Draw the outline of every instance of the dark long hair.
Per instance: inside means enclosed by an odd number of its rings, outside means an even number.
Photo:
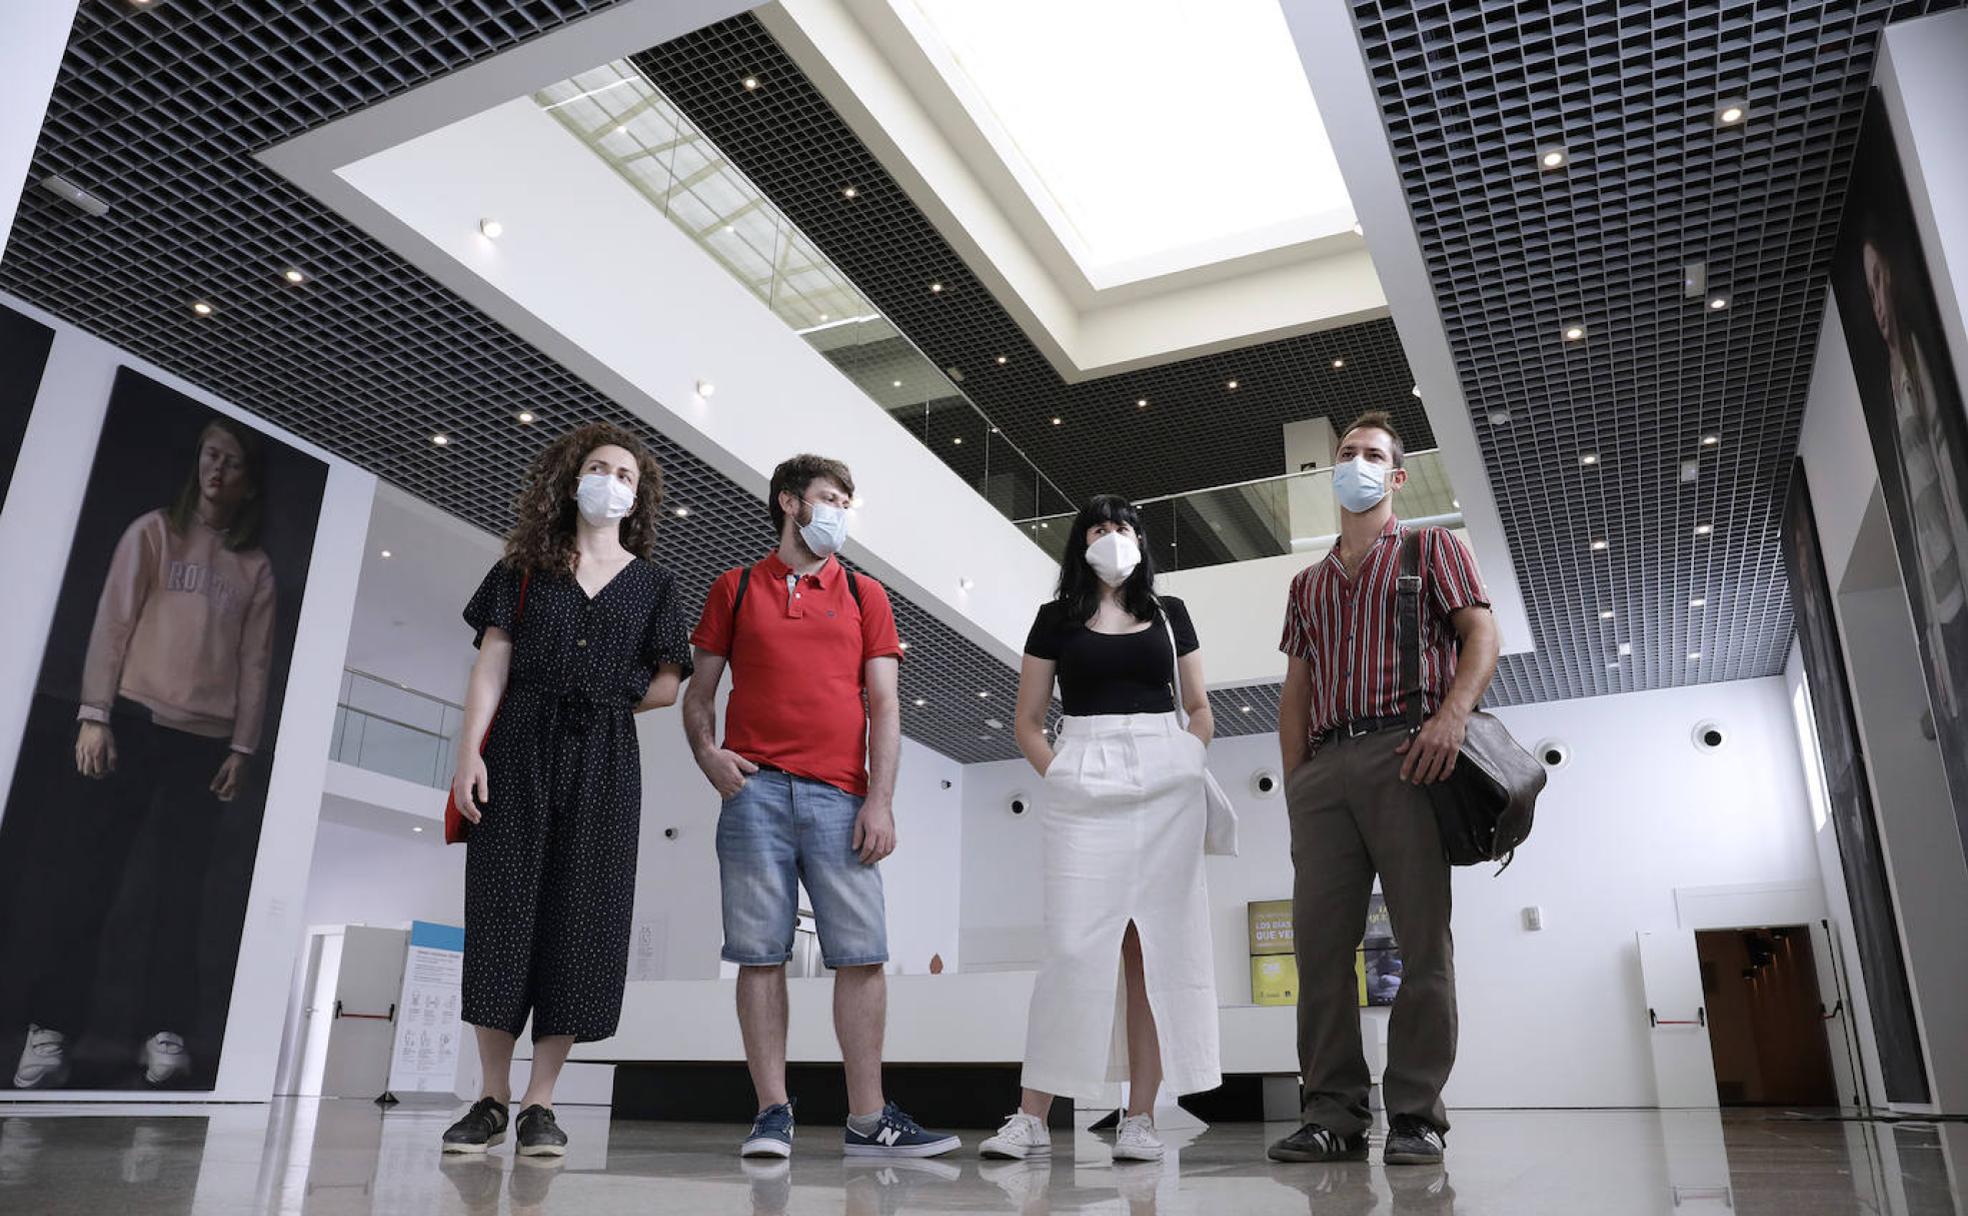
[[[663,494],[663,472],[640,437],[613,424],[592,423],[566,433],[546,447],[533,461],[515,506],[516,522],[506,541],[505,562],[513,569],[540,575],[572,573],[575,564],[578,509],[573,497],[587,456],[601,446],[617,446],[632,454],[639,468],[636,504],[620,522],[619,541],[631,554],[647,559],[653,554]]]
[[[199,465],[205,440],[215,431],[222,432],[236,441],[242,451],[245,478],[251,490],[240,503],[226,529],[223,544],[227,550],[242,551],[257,547],[264,514],[264,448],[258,433],[241,422],[223,415],[215,415],[201,428],[192,459],[192,467],[167,515],[172,531],[181,536],[186,535],[197,517],[197,509],[202,496]]]
[[[1101,494],[1090,499],[1075,518],[1062,556],[1056,600],[1065,605],[1067,619],[1080,625],[1089,621],[1099,607],[1101,582],[1086,559],[1088,529],[1109,521],[1133,527],[1141,553],[1140,564],[1117,592],[1123,607],[1138,620],[1147,621],[1157,619],[1158,610],[1153,589],[1155,570],[1151,552],[1136,507],[1119,495]]]

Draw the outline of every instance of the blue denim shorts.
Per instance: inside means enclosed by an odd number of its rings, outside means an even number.
[[[778,771],[763,770],[748,777],[740,792],[724,801],[715,837],[721,882],[725,961],[748,966],[777,966],[787,961],[793,950],[801,882],[810,896],[825,965],[830,968],[879,964],[887,962],[884,893],[878,865],[863,864],[852,846],[854,825],[864,800],[828,784]]]

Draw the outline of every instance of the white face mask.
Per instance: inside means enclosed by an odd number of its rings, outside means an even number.
[[[847,540],[849,523],[847,510],[823,503],[812,503],[810,521],[800,526],[800,535],[809,550],[818,557],[825,558],[838,552]]]
[[[1119,531],[1105,534],[1089,545],[1086,551],[1086,560],[1097,576],[1109,587],[1118,587],[1128,580],[1140,564],[1141,553],[1136,539]]]
[[[635,488],[608,474],[590,473],[580,477],[575,497],[582,517],[592,526],[599,527],[627,516],[634,507],[637,497]]]
[[[1336,499],[1346,511],[1356,514],[1363,514],[1374,509],[1389,493],[1387,483],[1389,470],[1387,466],[1373,463],[1360,456],[1336,465],[1333,474],[1333,488]]]

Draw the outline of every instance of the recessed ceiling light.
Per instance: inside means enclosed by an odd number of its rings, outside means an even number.
[[[723,227],[723,231],[727,233],[731,233],[735,232],[735,226],[731,224],[725,224]]]
[[[1705,537],[1709,535],[1713,532],[1713,525],[1704,523],[1696,526],[1694,532],[1697,537]]]
[[[743,79],[741,83],[747,91],[752,91],[757,90],[760,86],[759,80],[755,77],[748,76]]]
[[[1248,705],[1240,706],[1240,712],[1247,714],[1253,712],[1253,707]]]
[[[1728,100],[1719,105],[1716,114],[1717,124],[1723,126],[1734,126],[1743,123],[1747,116],[1746,103],[1738,100]]]
[[[306,281],[307,277],[303,271],[297,268],[288,268],[283,273],[283,278],[291,284],[300,284]]]
[[[1618,671],[1622,668],[1618,662],[1615,662],[1607,664],[1607,670],[1612,671]]]
[[[689,516],[691,512],[689,508],[680,506],[674,509],[674,515],[680,518]]]
[[[1342,358],[1334,358],[1331,363],[1332,368],[1337,369],[1342,369],[1345,365],[1345,360]]]
[[[927,703],[926,698],[914,698],[913,704],[917,707],[924,707]]]
[[[1630,642],[1623,642],[1618,644],[1618,654],[1622,656],[1630,656],[1632,652],[1632,646]]]
[[[1695,597],[1689,600],[1689,607],[1692,609],[1699,609],[1705,607],[1707,602],[1705,597]]]
[[[1711,433],[1701,437],[1701,444],[1705,447],[1711,447],[1719,445],[1721,441],[1719,434]]]
[[[1008,364],[1008,357],[1003,355],[996,356],[996,362],[1000,365],[1004,365]]]
[[[706,398],[713,396],[716,390],[716,386],[713,382],[700,378],[695,385],[697,395]]]
[[[503,234],[503,226],[501,222],[490,218],[482,218],[479,223],[479,232],[488,239],[497,239]]]
[[[930,284],[929,289],[932,293],[941,293],[943,290],[943,284],[939,282],[934,282]]]
[[[1137,408],[1141,408],[1145,409],[1149,403],[1146,398],[1141,398],[1136,401]]]
[[[1566,149],[1560,146],[1553,145],[1540,149],[1538,158],[1540,166],[1547,171],[1554,170],[1564,167],[1568,162],[1569,157]]]
[[[1501,426],[1509,424],[1513,416],[1506,410],[1492,410],[1488,416],[1488,420],[1492,426]]]
[[[829,314],[824,312],[819,314],[819,320],[824,322],[829,320]]]
[[[380,557],[387,560],[393,558],[393,552],[387,548],[380,551]]]
[[[1577,342],[1582,340],[1587,332],[1583,325],[1569,325],[1562,330],[1562,338],[1568,342]]]
[[[620,124],[615,127],[614,134],[619,135],[626,134],[627,128],[625,124]]]
[[[1051,425],[1058,426],[1062,425],[1063,419],[1056,416],[1051,419]]]
[[[959,581],[959,585],[962,590],[967,591],[973,589],[975,585],[974,580],[968,577],[962,577]]]
[[[1411,393],[1415,398],[1420,399],[1423,395],[1418,383],[1411,387]]]
[[[1608,609],[1600,611],[1599,617],[1602,621],[1615,619],[1615,610]]]
[[[1039,525],[1039,528],[1049,530],[1049,522],[1041,522]]]
[[[1689,652],[1687,657],[1691,661],[1699,661],[1702,657],[1702,652],[1698,650]]]
[[[963,442],[963,438],[961,436],[953,437],[953,443],[960,446]]]
[[[1730,301],[1726,295],[1717,294],[1708,298],[1707,307],[1712,311],[1718,311],[1726,309],[1729,305]]]
[[[412,829],[413,833],[422,833],[425,829],[421,826],[413,825]]]
[[[523,425],[529,425],[536,421],[536,415],[530,411],[522,410],[515,415],[516,421]]]
[[[978,695],[979,698],[989,698],[991,694],[990,694],[989,690],[979,690]]]
[[[911,643],[906,641],[900,641],[898,644],[899,648],[905,651],[910,648]]]
[[[1590,543],[1590,547],[1593,552],[1603,552],[1607,550],[1609,546],[1608,540],[1603,539],[1593,539]]]
[[[1596,453],[1585,453],[1580,458],[1580,465],[1589,467],[1598,465],[1600,458]]]
[[[196,301],[191,306],[192,312],[201,317],[211,316],[215,311],[214,306],[207,302],[203,301]]]
[[[1227,381],[1226,388],[1229,390],[1236,390],[1239,386],[1239,382],[1234,379]]]
[[[438,446],[447,446],[450,441],[447,435],[440,433],[431,435],[431,444]]]
[[[843,196],[850,199],[854,198],[858,196],[858,191],[857,187],[851,185],[843,188]]]

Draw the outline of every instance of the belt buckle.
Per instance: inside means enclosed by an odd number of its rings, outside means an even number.
[[[1343,728],[1347,737],[1351,739],[1356,739],[1373,732],[1371,726],[1364,726],[1356,720],[1349,720]]]

